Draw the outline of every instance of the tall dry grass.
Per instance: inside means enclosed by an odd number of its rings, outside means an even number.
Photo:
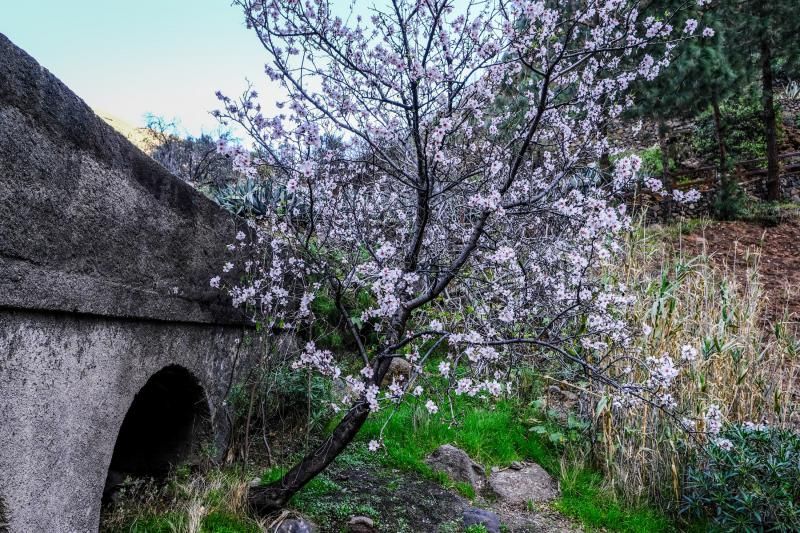
[[[246,521],[253,530],[263,530],[266,525],[247,518],[247,499],[248,479],[252,478],[253,473],[213,468],[204,473],[190,474],[179,471],[172,473],[165,481],[130,480],[124,484],[116,499],[116,503],[103,512],[100,529],[104,532],[157,530],[179,533],[197,533],[203,529],[204,520],[212,514],[219,513]]]
[[[613,407],[610,399],[616,391],[600,387],[594,413],[596,442],[594,452],[614,490],[628,503],[657,502],[674,510],[681,497],[683,474],[687,463],[695,453],[701,453],[707,439],[703,416],[712,404],[720,407],[726,423],[763,422],[780,426],[797,425],[794,392],[797,387],[799,345],[780,324],[768,324],[764,322],[765,296],[759,281],[759,254],[751,250],[740,264],[717,265],[705,254],[693,257],[680,249],[681,233],[673,228],[648,228],[644,226],[629,238],[627,262],[614,268],[608,275],[626,283],[636,298],[631,317],[634,322],[653,329],[651,334],[639,336],[628,354],[642,360],[649,356],[669,354],[682,368],[670,391],[676,400],[678,414],[674,419],[662,410],[646,404],[631,408]],[[610,374],[632,376],[634,382],[645,382],[649,375],[645,365],[631,364],[631,359],[621,359],[611,365]],[[682,346],[692,346],[700,352],[694,361],[680,363]]]

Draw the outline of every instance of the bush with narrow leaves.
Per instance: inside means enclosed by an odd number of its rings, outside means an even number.
[[[682,509],[689,518],[705,520],[715,529],[727,531],[800,531],[800,435],[789,430],[742,426],[730,426],[707,446],[707,453],[698,456],[697,460],[688,470]]]

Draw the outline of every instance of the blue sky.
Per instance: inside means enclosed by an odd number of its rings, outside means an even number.
[[[52,72],[97,111],[111,114],[135,125],[143,124],[143,115],[149,112],[169,118],[179,118],[184,128],[192,134],[216,129],[216,121],[207,113],[218,105],[213,93],[218,88],[231,95],[240,93],[248,78],[255,82],[265,102],[281,97],[277,89],[268,86],[263,71],[266,55],[253,33],[244,28],[242,13],[227,0],[28,0],[22,1],[0,0],[0,31]]]

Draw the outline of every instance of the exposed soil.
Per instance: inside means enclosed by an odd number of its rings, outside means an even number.
[[[691,255],[708,254],[712,262],[741,276],[746,272],[746,267],[758,262],[761,283],[764,289],[766,318],[770,324],[778,320],[786,320],[788,326],[796,331],[800,325],[800,218],[795,216],[785,220],[776,226],[767,226],[752,222],[713,222],[702,232],[682,237],[682,246]]]
[[[507,531],[517,533],[545,532],[550,533],[580,530],[566,518],[546,508],[529,509],[498,505],[481,496],[472,502],[432,481],[412,473],[371,465],[331,467],[328,477],[332,483],[326,493],[314,495],[313,514],[321,531],[343,531],[351,515],[365,515],[374,519],[377,529],[382,532],[404,533],[408,532],[453,533],[463,531],[462,514],[465,508],[475,506],[495,512],[499,516]]]
[[[345,526],[351,514],[372,515],[380,531],[412,532],[423,531],[446,531],[449,524],[459,524],[463,509],[470,504],[462,497],[445,489],[438,484],[415,475],[367,465],[332,471],[329,477],[339,488],[318,497],[314,505],[318,510],[315,514],[325,516],[329,521],[325,524],[319,524],[324,531],[338,531]]]

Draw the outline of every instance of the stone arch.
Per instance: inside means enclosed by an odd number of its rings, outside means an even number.
[[[211,438],[213,433],[209,405],[204,389],[199,380],[184,367],[177,365],[168,365],[152,375],[135,396],[124,418],[118,433],[109,467],[103,495],[104,503],[109,500],[120,483],[128,476],[161,478],[167,475],[172,468],[184,462],[195,462],[200,459],[203,444]]]

